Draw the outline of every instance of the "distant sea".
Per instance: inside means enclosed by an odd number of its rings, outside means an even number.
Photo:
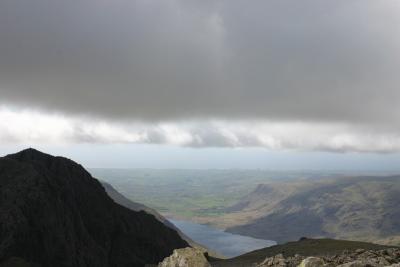
[[[179,220],[168,220],[194,241],[214,251],[227,257],[235,257],[251,251],[270,246],[276,245],[276,241],[258,239],[246,236],[228,233],[218,229],[205,225],[197,224],[192,222]]]

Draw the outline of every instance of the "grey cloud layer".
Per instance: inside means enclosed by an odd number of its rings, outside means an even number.
[[[99,117],[133,119],[152,121],[201,118],[294,120],[313,121],[331,121],[392,124],[400,119],[399,100],[400,68],[400,4],[398,0],[343,0],[331,1],[309,0],[298,1],[276,0],[235,1],[153,0],[74,0],[70,1],[50,0],[1,0],[0,5],[0,103],[20,105],[77,114],[91,114]]]

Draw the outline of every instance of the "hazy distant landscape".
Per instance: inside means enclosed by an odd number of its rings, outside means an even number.
[[[182,218],[194,220],[206,217],[217,217],[226,213],[225,209],[233,205],[255,189],[260,184],[276,181],[283,181],[326,178],[339,175],[337,172],[304,172],[249,170],[169,170],[147,169],[89,169],[93,176],[112,184],[117,190],[132,200],[142,203],[155,209],[165,215],[175,218]]]
[[[219,170],[163,170],[141,169],[122,170],[114,169],[90,169],[94,176],[108,182],[130,199],[144,204],[173,219],[179,219],[212,226],[229,232],[261,239],[278,241],[280,243],[298,239],[303,236],[314,237],[329,237],[376,242],[386,244],[398,244],[400,239],[400,213],[398,209],[400,192],[400,177],[385,172],[379,173],[311,171]]]

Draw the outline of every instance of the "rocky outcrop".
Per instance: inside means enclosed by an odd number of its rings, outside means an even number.
[[[343,253],[336,255],[316,257],[305,257],[300,255],[284,258],[282,254],[271,257],[267,257],[261,264],[255,265],[258,267],[279,267],[321,267],[369,267],[400,266],[400,248],[390,248],[388,249],[376,251],[360,249],[352,252],[348,251],[344,251]]]
[[[23,266],[46,267],[121,267],[144,266],[147,262],[156,264],[172,253],[174,249],[189,246],[173,229],[165,226],[153,216],[143,212],[136,212],[115,203],[107,194],[99,182],[95,179],[80,165],[66,158],[51,156],[29,148],[19,153],[0,158],[0,266],[18,262]]]
[[[324,261],[320,258],[316,257],[308,257],[302,261],[299,266],[300,267],[318,267],[325,266],[325,265]]]
[[[286,266],[286,261],[282,254],[278,254],[278,255],[272,257],[268,257],[261,263],[255,266],[258,267],[275,266]]]
[[[166,258],[160,263],[159,263],[158,267],[211,267],[204,254],[204,252],[198,249],[192,248],[185,248],[181,249],[178,249],[174,250],[173,254],[170,256]]]

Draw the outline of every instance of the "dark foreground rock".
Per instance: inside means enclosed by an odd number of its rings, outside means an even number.
[[[52,267],[57,266],[76,267],[85,266],[108,267],[143,266],[147,263],[158,263],[172,253],[174,249],[189,246],[173,229],[167,227],[151,215],[145,212],[136,212],[116,204],[106,193],[101,184],[79,165],[65,158],[51,156],[29,148],[19,153],[0,158],[0,266],[13,266]]]

